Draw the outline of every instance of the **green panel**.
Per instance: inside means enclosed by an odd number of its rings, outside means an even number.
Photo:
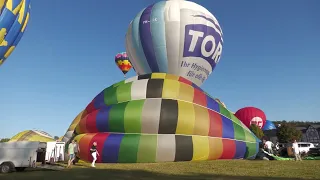
[[[234,132],[234,136],[236,140],[241,140],[246,141],[246,138],[244,130],[241,126],[233,122]]]
[[[112,85],[112,87],[116,87],[120,85],[125,84],[125,80],[121,81]]]
[[[141,133],[141,125],[142,111],[145,100],[137,100],[133,101],[129,101],[127,105],[124,114],[124,128],[126,133]]]
[[[249,142],[256,142],[256,139],[251,131],[245,130],[244,130],[246,138],[246,141]]]
[[[220,113],[226,117],[228,117],[230,120],[231,118],[230,112],[219,103],[217,104],[219,104],[220,112]]]
[[[108,124],[110,132],[124,132],[124,115],[127,103],[126,101],[125,103],[123,103],[117,104],[112,106],[109,113],[109,119]]]
[[[257,152],[257,143],[248,143],[247,141],[246,146],[247,146],[246,149],[247,150],[245,156],[245,158],[249,158],[256,154]]]
[[[119,151],[118,162],[121,163],[133,163],[137,162],[137,155],[139,147],[140,136],[142,136],[139,134],[125,134],[121,142],[121,143]]]
[[[113,88],[108,88],[104,90],[104,103],[107,105],[111,105],[116,104],[118,103],[117,99],[117,95],[116,94],[117,88],[115,88],[111,87]]]
[[[231,120],[234,122],[239,124],[240,126],[242,124],[238,118],[233,114],[230,112]]]
[[[142,135],[140,139],[139,148],[137,159],[137,162],[154,162],[156,161],[157,145],[157,135]]]
[[[131,88],[132,82],[131,82],[129,83],[128,83],[121,85],[117,87],[117,93],[116,91],[117,100],[119,103],[122,102],[126,102],[131,100]]]

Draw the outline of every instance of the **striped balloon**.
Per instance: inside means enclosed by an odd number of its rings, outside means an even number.
[[[19,133],[12,137],[9,142],[22,141],[37,141],[44,142],[55,141],[53,137],[49,134],[43,131],[35,130],[27,130]]]
[[[14,50],[20,41],[25,31],[27,25],[29,21],[31,5],[30,4],[30,0],[2,0],[0,3],[1,14],[0,15],[0,66],[2,65]]]
[[[115,84],[105,89],[94,98],[84,110],[74,132],[75,138],[79,143],[81,159],[88,161],[92,160],[89,150],[93,142],[97,142],[100,155],[97,162],[106,163],[129,162],[127,163],[143,162],[186,161],[225,159],[254,158],[258,150],[258,140],[255,135],[222,105],[209,96],[194,83],[182,77],[163,73],[153,73],[133,77]]]
[[[133,20],[130,24],[126,34],[126,50],[133,66],[138,75],[148,74],[154,72],[160,72],[178,75],[183,77],[191,81],[199,86],[205,81],[212,72],[219,61],[222,50],[223,39],[222,37],[223,33],[219,24],[215,17],[205,8],[195,3],[181,0],[177,1],[168,0],[159,2],[151,5],[141,11]]]
[[[123,53],[118,53],[115,57],[115,62],[119,69],[123,72],[124,76],[125,77],[126,77],[126,73],[130,70],[132,66],[126,52],[121,52]]]

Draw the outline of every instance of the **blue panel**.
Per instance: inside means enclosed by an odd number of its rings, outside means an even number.
[[[102,163],[117,163],[118,161],[119,150],[120,148],[121,142],[124,136],[124,134],[110,134],[104,144],[102,156]]]

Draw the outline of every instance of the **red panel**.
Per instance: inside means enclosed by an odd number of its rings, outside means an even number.
[[[90,153],[90,149],[93,144],[93,142],[97,142],[97,150],[100,156],[97,155],[97,161],[95,162],[100,163],[102,162],[102,155],[103,151],[104,143],[108,137],[110,133],[97,133],[91,140],[89,144],[89,158],[88,158],[92,163],[93,158],[91,154]]]
[[[221,159],[233,159],[235,155],[236,151],[236,144],[234,140],[227,139],[223,139],[222,141],[223,145],[223,152],[220,158]]]
[[[208,109],[209,116],[210,120],[209,135],[211,137],[222,137],[222,120],[221,115],[215,112]]]
[[[179,81],[186,84],[191,85],[192,85],[192,82],[182,77],[179,77]]]
[[[97,134],[87,134],[83,136],[78,143],[79,144],[80,152],[80,158],[85,161],[89,161],[88,156],[89,158],[90,152],[89,154],[90,146],[89,147],[90,143],[90,142],[93,136]]]
[[[88,105],[85,110],[86,110],[87,113],[90,113],[94,111],[95,110],[96,110],[94,105],[94,101],[95,100],[91,101]]]
[[[194,88],[194,97],[193,102],[199,105],[201,105],[205,107],[207,106],[207,102],[206,95],[198,89]]]
[[[88,115],[86,121],[86,129],[87,131],[85,132],[90,133],[94,133],[98,132],[98,130],[96,126],[96,117],[98,113],[98,110],[94,111],[89,114]]]

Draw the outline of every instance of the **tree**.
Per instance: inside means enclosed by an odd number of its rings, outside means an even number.
[[[250,126],[250,130],[258,137],[256,138],[262,139],[260,138],[264,137],[264,134],[262,130],[256,125],[255,124],[251,124]]]
[[[277,135],[279,142],[284,143],[289,143],[295,140],[299,141],[300,140],[302,136],[302,132],[296,129],[293,124],[287,123],[282,123],[280,127],[278,127],[277,131]]]
[[[0,142],[7,142],[11,139],[8,138],[4,138],[0,140]]]
[[[54,136],[54,140],[58,140],[60,138],[58,136]]]

